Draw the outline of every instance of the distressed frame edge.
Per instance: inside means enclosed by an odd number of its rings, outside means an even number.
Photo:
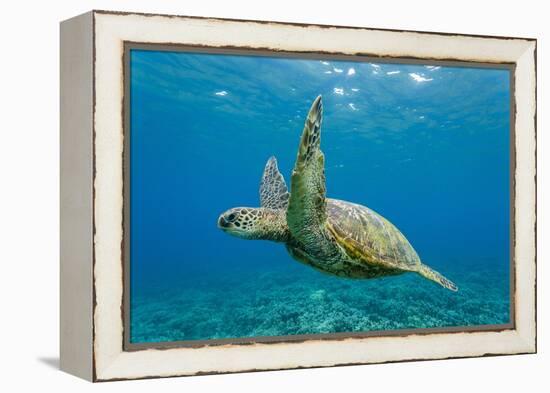
[[[455,357],[491,356],[511,354],[532,353],[536,352],[536,309],[533,316],[534,318],[534,332],[526,332],[522,327],[518,326],[515,332],[516,343],[520,345],[521,349],[510,353],[502,352],[467,355]],[[252,371],[262,371],[250,369],[208,372],[182,373],[173,373],[166,375],[150,375],[125,377],[109,376],[106,369],[102,369],[98,378],[95,374],[93,379],[97,381],[128,379],[192,375],[197,375],[213,373],[222,373]],[[380,363],[400,361],[440,359],[445,358],[455,358],[452,356],[432,356],[434,357],[407,359],[406,357],[396,360],[338,364],[322,365],[309,365],[304,367],[326,367],[342,365]],[[527,49],[524,51],[529,54],[534,53],[534,57],[530,57],[534,60],[534,84],[533,88],[536,89],[536,40],[530,39],[526,39]],[[536,98],[529,94],[530,98],[534,98],[533,102],[534,106],[534,120],[533,127],[528,131],[532,131],[535,137],[535,153],[536,151]],[[118,356],[112,359],[112,363],[108,366],[114,366],[116,370],[116,363],[123,362],[127,360]],[[289,366],[291,367],[267,368],[261,370],[300,368],[304,366]],[[531,234],[536,235],[536,214],[533,218],[535,225]],[[534,172],[535,178],[535,182],[534,186],[536,187],[536,161],[535,163]],[[271,22],[277,25],[287,25],[287,24],[279,22]],[[536,302],[536,286],[535,287],[535,295],[532,300]],[[450,34],[453,36],[462,36],[471,37],[468,35],[460,35]],[[535,262],[536,264],[536,247],[534,251]],[[430,32],[425,34],[433,35],[438,35]],[[536,284],[536,266],[534,278]],[[498,39],[507,39],[502,37],[495,37]],[[535,195],[535,210],[536,208],[536,193]],[[109,16],[116,13],[109,12]],[[128,15],[135,15],[132,12]],[[369,30],[366,27],[362,30]],[[194,17],[184,17],[188,19]],[[516,214],[515,221],[517,218],[517,210]],[[207,20],[212,18],[203,18]],[[245,21],[248,22],[256,22],[254,21]],[[104,14],[102,11],[98,13]]]
[[[521,253],[523,247],[528,254],[528,259],[515,266],[515,290],[516,304],[521,304],[520,309],[516,308],[516,329],[530,353],[537,353],[537,160],[537,41],[533,40],[526,47],[521,56],[517,59],[516,68],[520,68],[521,72],[516,75],[516,93],[515,105],[516,139],[515,143],[516,149],[515,187],[516,191],[515,196],[516,201],[514,218],[516,234],[516,246],[514,250],[516,261],[521,260]],[[524,107],[522,111],[517,110],[521,103]],[[528,202],[522,202],[522,198],[527,198]],[[522,236],[517,236],[519,232]]]
[[[533,37],[503,36],[479,34],[457,33],[435,31],[385,28],[375,27],[369,27],[349,25],[333,25],[318,23],[294,22],[277,21],[253,19],[214,17],[214,16],[209,17],[192,15],[157,13],[152,13],[132,11],[117,11],[101,9],[95,9],[90,12],[100,15],[112,15],[129,16],[134,15],[139,16],[184,19],[190,19],[210,21],[233,22],[279,25],[301,27],[315,27],[331,29],[331,28],[340,29],[351,29],[375,31],[405,33],[417,33],[423,35],[428,34],[449,36],[450,37],[460,37],[483,38],[507,40],[514,40],[537,41],[537,38]]]
[[[60,61],[60,233],[59,287],[60,293],[59,338],[60,370],[89,381],[95,380],[93,345],[93,232],[93,97],[93,48],[94,44],[93,29],[94,13],[91,11],[61,22],[59,26]]]

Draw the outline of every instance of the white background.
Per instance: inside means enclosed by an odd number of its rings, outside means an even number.
[[[186,392],[201,391],[277,392],[310,391],[343,393],[352,391],[371,392],[385,391],[430,392],[537,392],[550,390],[550,342],[547,338],[548,318],[547,262],[549,251],[548,209],[544,201],[549,199],[547,171],[549,158],[545,155],[549,141],[544,122],[548,103],[548,79],[544,72],[550,65],[548,52],[550,24],[544,1],[428,1],[368,0],[354,1],[212,0],[188,1],[35,1],[15,0],[3,4],[0,16],[1,55],[0,60],[0,356],[0,390],[4,392],[29,390],[66,391],[117,391],[150,392],[154,390]],[[90,384],[58,371],[58,332],[59,154],[59,96],[58,92],[59,22],[91,9],[101,9],[358,26],[431,31],[530,37],[538,38],[538,311],[539,355],[531,355],[286,371],[200,377]]]

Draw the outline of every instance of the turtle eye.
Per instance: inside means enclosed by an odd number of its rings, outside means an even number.
[[[237,216],[236,213],[232,213],[230,214],[226,217],[227,221],[231,222],[235,220]]]

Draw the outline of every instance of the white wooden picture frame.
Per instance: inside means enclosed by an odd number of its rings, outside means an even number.
[[[177,16],[92,11],[61,23],[61,369],[91,381],[99,381],[330,366],[531,353],[536,349],[536,39],[493,37],[333,26],[309,25]],[[152,45],[176,45],[217,49],[254,50],[308,54],[313,53],[340,56],[362,56],[371,58],[507,64],[513,69],[514,130],[512,148],[515,157],[512,175],[513,217],[513,323],[500,330],[440,330],[436,332],[409,332],[387,335],[312,337],[298,341],[262,342],[229,342],[197,346],[174,346],[166,348],[130,348],[125,345],[124,306],[125,283],[124,274],[124,139],[125,47],[128,43]]]

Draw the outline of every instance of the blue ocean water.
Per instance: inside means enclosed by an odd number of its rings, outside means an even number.
[[[510,323],[510,171],[510,74],[506,69],[341,61],[142,50],[131,50],[130,120],[131,136],[130,342],[137,343],[188,340],[500,324]],[[366,205],[391,221],[403,232],[425,263],[458,284],[459,292],[452,292],[413,273],[371,280],[350,280],[328,276],[291,259],[283,245],[266,241],[248,241],[229,236],[216,227],[218,215],[233,206],[259,206],[259,182],[266,160],[274,154],[288,185],[307,111],[316,95],[323,95],[324,111],[321,147],[326,157],[327,196]]]

